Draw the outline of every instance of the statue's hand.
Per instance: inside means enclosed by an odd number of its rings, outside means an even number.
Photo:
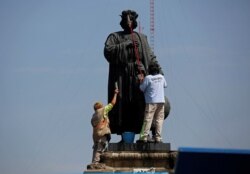
[[[125,46],[130,48],[133,47],[133,41],[129,39],[124,42],[124,44],[127,45]]]
[[[138,48],[139,46],[139,42],[136,40],[135,39],[134,44],[132,40],[129,39],[123,43],[125,43],[127,45],[125,46],[129,48],[136,47]]]

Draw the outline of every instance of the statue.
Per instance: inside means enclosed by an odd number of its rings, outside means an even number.
[[[105,43],[104,51],[104,55],[109,64],[108,91],[108,102],[112,99],[114,90],[116,85],[118,86],[120,92],[117,99],[117,103],[109,114],[111,133],[120,135],[124,132],[133,132],[136,134],[140,133],[143,122],[145,106],[145,102],[143,92],[139,88],[140,83],[138,77],[142,72],[145,76],[148,72],[148,66],[151,61],[157,61],[155,56],[149,46],[146,35],[133,31],[137,26],[137,20],[138,15],[135,11],[131,10],[126,10],[122,12],[121,17],[120,26],[122,27],[123,31],[114,32],[109,35]]]

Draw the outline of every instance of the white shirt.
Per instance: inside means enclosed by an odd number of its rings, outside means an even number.
[[[145,100],[146,103],[165,103],[164,92],[164,88],[168,87],[167,86],[167,83],[163,75],[159,74],[155,75],[147,75],[144,79],[142,83],[140,85],[140,89],[144,92]]]

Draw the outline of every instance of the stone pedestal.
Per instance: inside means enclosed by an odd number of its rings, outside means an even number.
[[[104,153],[101,157],[101,161],[107,166],[108,171],[119,172],[119,171],[124,172],[130,172],[135,173],[135,171],[147,171],[166,172],[171,173],[174,167],[176,159],[177,152],[170,150],[170,143],[110,143],[108,151]],[[89,170],[84,172],[84,173],[88,172],[92,172]],[[103,172],[106,170],[102,170]]]
[[[165,152],[170,152],[170,143],[110,143],[108,149],[108,151],[113,152],[122,152],[120,151],[127,152],[162,152],[167,153]]]

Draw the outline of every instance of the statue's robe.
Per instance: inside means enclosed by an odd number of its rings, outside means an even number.
[[[140,74],[135,54],[135,49],[132,47],[127,47],[126,41],[129,39],[132,40],[131,34],[120,31],[118,32],[110,33],[105,43],[104,51],[104,55],[109,64],[108,92],[108,102],[111,101],[114,93],[115,86],[115,82],[117,82],[119,89],[119,95],[117,99],[117,103],[109,114],[111,133],[121,134],[122,132],[129,131],[137,134],[141,131],[144,115],[145,104],[143,92],[139,90],[139,85],[138,74]],[[139,42],[138,52],[139,54],[139,62],[144,66],[140,66],[145,72],[147,75],[148,65],[151,61],[156,61],[156,57],[153,53],[148,43],[147,38],[144,34],[133,32],[133,38]]]

